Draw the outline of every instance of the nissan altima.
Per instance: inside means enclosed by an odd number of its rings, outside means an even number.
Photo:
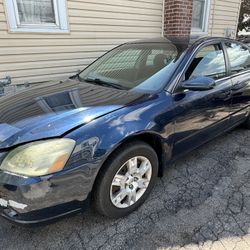
[[[164,170],[171,162],[217,136],[241,124],[250,129],[250,51],[248,46],[234,40],[223,38],[178,39],[171,38],[161,38],[131,42],[121,45],[106,53],[78,74],[64,80],[39,84],[11,93],[0,96],[0,214],[12,222],[28,224],[41,222],[82,210],[89,205],[102,215],[114,218],[126,216],[141,206],[150,193],[158,177],[162,176]]]

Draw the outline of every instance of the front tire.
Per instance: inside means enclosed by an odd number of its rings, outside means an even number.
[[[126,216],[143,204],[153,187],[157,178],[158,172],[158,158],[156,152],[147,144],[143,142],[137,141],[135,142],[126,144],[120,147],[106,163],[100,171],[94,186],[93,195],[93,201],[95,209],[101,214],[113,218],[118,218]]]

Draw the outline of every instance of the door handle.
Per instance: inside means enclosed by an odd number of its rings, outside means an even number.
[[[242,83],[240,82],[236,82],[238,83],[233,84],[232,90],[237,90],[241,88],[242,88]]]
[[[230,99],[232,95],[232,91],[230,90],[231,91],[226,91],[222,93],[221,92],[220,98],[225,99],[223,100],[227,100]]]

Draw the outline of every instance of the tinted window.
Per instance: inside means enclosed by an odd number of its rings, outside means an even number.
[[[150,91],[156,91],[163,87],[163,86],[171,75],[176,65],[180,55],[177,48],[172,43],[148,43],[144,44],[131,44],[123,45],[109,52],[95,62],[79,74],[81,80],[89,81],[89,79],[96,79],[122,86],[127,89],[132,89]],[[159,81],[159,75],[163,75],[162,78],[165,81]]]
[[[235,43],[226,43],[226,46],[228,54],[231,67],[231,71],[233,75],[234,74],[245,70],[250,69],[250,53],[248,49],[239,44]]]
[[[200,50],[195,57],[188,69],[185,76],[186,80],[194,78],[199,76],[203,76],[210,77],[216,80],[222,78],[226,76],[226,67],[224,55],[222,48],[218,45],[212,45],[205,47]]]

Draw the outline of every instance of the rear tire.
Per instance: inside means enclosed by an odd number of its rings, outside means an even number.
[[[134,211],[143,204],[146,199],[153,188],[158,175],[158,158],[156,152],[147,144],[140,141],[135,141],[121,146],[111,157],[102,168],[99,173],[93,190],[93,204],[95,209],[101,214],[111,218],[119,218],[127,215]]]

